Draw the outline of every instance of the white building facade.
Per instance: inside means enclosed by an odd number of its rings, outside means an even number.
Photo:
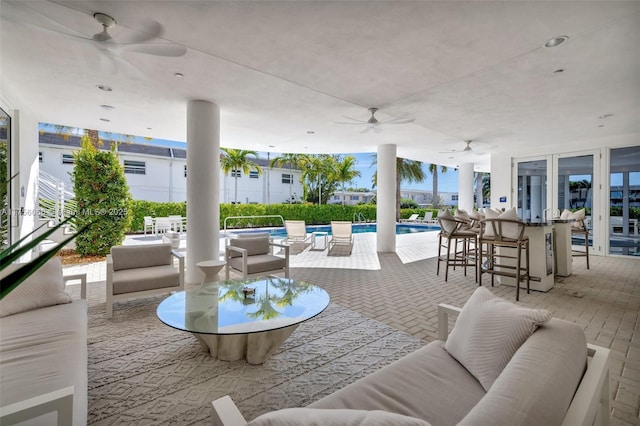
[[[125,174],[133,199],[160,202],[186,202],[186,148],[176,148],[124,142],[119,142],[117,148],[117,153],[124,168]],[[253,160],[260,166],[262,174],[252,171],[246,176],[241,170],[226,174],[220,171],[220,202],[225,203],[237,202],[243,204],[249,203],[276,204],[299,199],[303,192],[300,170],[284,168],[270,168],[266,159]],[[74,165],[73,152],[80,148],[80,137],[71,137],[64,139],[59,135],[51,133],[41,133],[39,139],[39,155],[40,169],[60,179],[68,190],[73,191],[71,176]],[[102,149],[110,149],[113,141],[104,141]],[[236,174],[237,176],[237,200],[236,197]]]

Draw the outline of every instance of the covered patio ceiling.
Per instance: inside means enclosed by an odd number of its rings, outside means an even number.
[[[399,156],[454,167],[463,162],[476,162],[476,170],[489,170],[491,153],[538,154],[561,147],[571,150],[604,145],[608,139],[640,134],[640,1],[233,1],[56,1],[3,0],[1,6],[1,92],[19,101],[34,113],[39,121],[165,139],[186,141],[186,104],[189,99],[211,100],[221,107],[221,146],[263,151],[325,153],[376,151],[379,144],[396,143]],[[89,39],[103,28],[93,17],[96,12],[111,15],[118,23],[107,32],[117,42],[152,38],[144,46],[104,44]],[[412,123],[380,125],[380,132],[365,131],[365,125],[339,124],[353,118],[367,121],[369,107],[378,107],[377,119],[416,118]],[[558,47],[545,48],[544,43],[556,36],[570,37]],[[136,51],[167,52],[172,49],[185,55],[172,57],[147,54]],[[465,140],[471,140],[472,153],[464,152]],[[98,89],[99,84],[111,87],[110,93]]]

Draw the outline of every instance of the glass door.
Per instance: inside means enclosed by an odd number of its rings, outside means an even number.
[[[610,254],[634,256],[640,256],[640,146],[626,148],[612,149],[610,153],[609,178],[610,183],[609,194],[609,225],[608,234]]]
[[[547,166],[548,162],[546,158],[529,160],[517,160],[514,166],[517,171],[517,208],[518,215],[524,222],[542,222],[545,217],[545,213],[548,204],[547,195]]]
[[[595,236],[598,232],[598,227],[594,225],[593,217],[599,217],[598,204],[593,202],[598,199],[597,193],[599,185],[594,185],[596,170],[594,159],[599,157],[599,153],[593,152],[554,155],[555,170],[557,170],[555,177],[557,183],[555,189],[553,210],[554,216],[566,209],[574,212],[581,209],[585,209],[585,224],[589,232],[588,242],[590,247],[589,251],[594,254],[600,251],[600,246],[594,246]],[[574,234],[572,238],[572,245],[585,247],[585,235]]]

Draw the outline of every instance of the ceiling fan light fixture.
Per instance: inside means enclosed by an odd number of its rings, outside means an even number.
[[[562,35],[564,36],[558,36],[551,39],[547,41],[544,45],[545,48],[551,48],[556,47],[562,44],[569,39],[569,38],[570,37]]]

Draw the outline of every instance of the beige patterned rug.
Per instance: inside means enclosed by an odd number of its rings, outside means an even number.
[[[246,419],[250,420],[265,412],[281,408],[306,405],[394,361],[424,345],[421,340],[333,303],[319,316],[301,325],[274,356],[263,365],[255,366],[242,361],[232,362],[217,361],[206,354],[193,336],[164,325],[157,319],[155,311],[162,297],[120,303],[115,307],[113,320],[105,320],[104,304],[89,308],[88,352],[89,356],[89,424],[98,425],[147,424],[206,425],[210,418],[210,401],[227,394],[231,395]]]

